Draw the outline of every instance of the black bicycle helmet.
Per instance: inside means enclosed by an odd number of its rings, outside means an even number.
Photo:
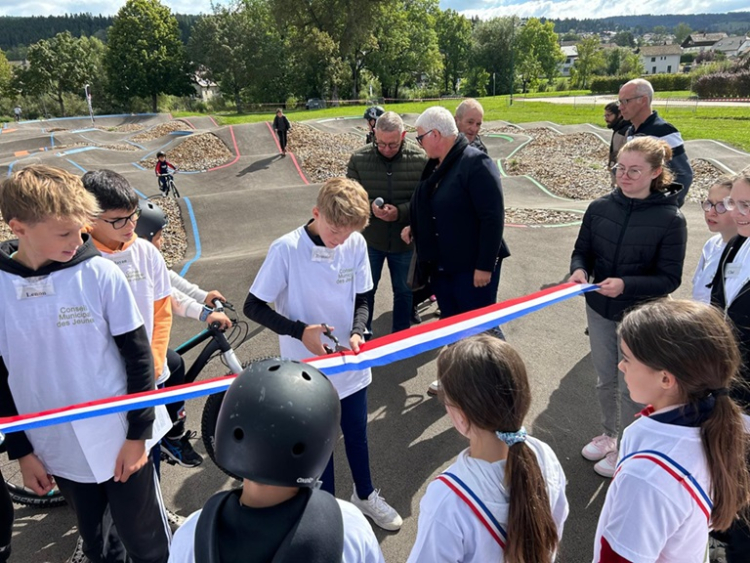
[[[340,400],[330,381],[316,368],[300,362],[275,358],[253,362],[233,381],[224,398],[218,417],[215,435],[216,462],[226,470],[237,476],[268,485],[291,487],[315,487],[329,460],[339,433],[340,417]]]
[[[166,153],[163,151],[158,151],[156,155],[157,158],[164,157],[166,157]]]
[[[137,222],[135,229],[137,236],[150,242],[156,234],[164,228],[168,221],[164,212],[160,207],[148,200],[140,200],[139,203],[141,214]]]
[[[368,121],[376,121],[379,117],[385,113],[385,109],[380,106],[372,106],[367,108],[364,114],[364,118]]]

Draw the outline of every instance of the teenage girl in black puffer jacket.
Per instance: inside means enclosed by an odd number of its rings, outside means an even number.
[[[672,183],[672,174],[666,165],[671,157],[671,150],[665,142],[649,137],[638,137],[625,145],[619,152],[615,175],[618,186],[609,194],[592,202],[586,211],[572,256],[570,281],[580,283],[591,281],[599,285],[599,291],[586,293],[586,307],[593,363],[598,376],[597,393],[602,413],[603,434],[593,439],[581,452],[584,457],[597,463],[594,468],[600,475],[612,477],[617,459],[617,437],[623,428],[631,423],[642,407],[632,401],[618,366],[620,358],[617,325],[626,310],[642,302],[667,295],[680,286],[686,247],[687,233],[685,220],[678,207],[677,200],[682,186]]]

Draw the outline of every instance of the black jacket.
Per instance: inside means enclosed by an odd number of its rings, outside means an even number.
[[[498,261],[510,255],[503,238],[504,218],[504,203],[499,171],[492,159],[474,147],[469,146],[465,137],[460,133],[455,143],[439,167],[437,159],[429,160],[422,175],[422,179],[411,200],[411,226],[419,261],[448,273],[464,273],[476,270],[493,271]]]
[[[291,125],[288,119],[284,114],[280,117],[278,116],[274,117],[273,126],[274,130],[279,131],[285,132],[291,130]]]
[[[680,286],[687,241],[686,221],[675,203],[682,187],[674,183],[666,193],[653,193],[643,200],[626,197],[618,187],[611,193],[592,202],[586,210],[571,259],[571,272],[580,269],[585,270],[596,284],[610,277],[621,278],[625,283],[623,295],[611,299],[594,291],[586,293],[587,304],[600,315],[610,320],[619,321],[626,310],[642,302],[667,295]]]
[[[410,143],[403,142],[400,151],[389,160],[384,157],[373,143],[356,150],[351,156],[347,168],[347,177],[357,180],[367,192],[371,204],[377,197],[382,197],[385,203],[398,207],[398,220],[391,222],[382,221],[371,213],[369,224],[363,233],[368,245],[379,251],[399,253],[410,251],[410,246],[403,242],[400,236],[402,229],[409,224],[409,208],[411,198],[419,182],[427,160],[424,151]]]
[[[729,241],[722,254],[711,288],[711,303],[725,311],[727,317],[733,322],[739,342],[743,363],[741,371],[743,379],[750,382],[750,282],[745,284],[727,308],[724,286],[724,274],[726,265],[732,263],[736,255],[748,238],[738,235]],[[743,386],[737,386],[732,388],[731,394],[747,411],[750,406],[750,389]]]

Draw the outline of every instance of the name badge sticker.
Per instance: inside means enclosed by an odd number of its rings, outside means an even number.
[[[37,298],[55,295],[54,285],[50,276],[37,276],[26,278],[13,280],[15,286],[17,299],[20,300]]]
[[[332,263],[334,259],[335,255],[335,249],[329,249],[329,248],[317,246],[313,248],[312,255],[312,262],[321,262]]]
[[[725,266],[725,276],[728,278],[732,278],[736,277],[740,274],[741,270],[741,264],[730,263]]]

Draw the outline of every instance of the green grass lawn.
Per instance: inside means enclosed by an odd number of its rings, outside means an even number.
[[[713,139],[750,152],[750,106],[728,107],[690,107],[669,106],[657,108],[660,114],[680,130],[685,140],[702,139]],[[602,105],[584,104],[556,104],[541,102],[515,102],[510,105],[508,96],[481,98],[485,111],[485,121],[502,120],[517,124],[538,121],[550,121],[563,125],[569,124],[588,123],[604,126]],[[330,117],[363,116],[365,106],[329,107],[323,110],[310,111],[300,110],[287,112],[288,119],[297,121]],[[216,115],[220,124],[225,125],[273,120],[274,114],[270,112],[262,114],[241,114],[229,113]],[[397,104],[388,104],[386,109],[402,113],[418,114],[437,102],[412,102]],[[439,103],[453,112],[461,100],[455,99],[445,99]],[[175,117],[195,115],[199,114],[175,112]],[[684,92],[672,92],[670,97],[676,97]]]

